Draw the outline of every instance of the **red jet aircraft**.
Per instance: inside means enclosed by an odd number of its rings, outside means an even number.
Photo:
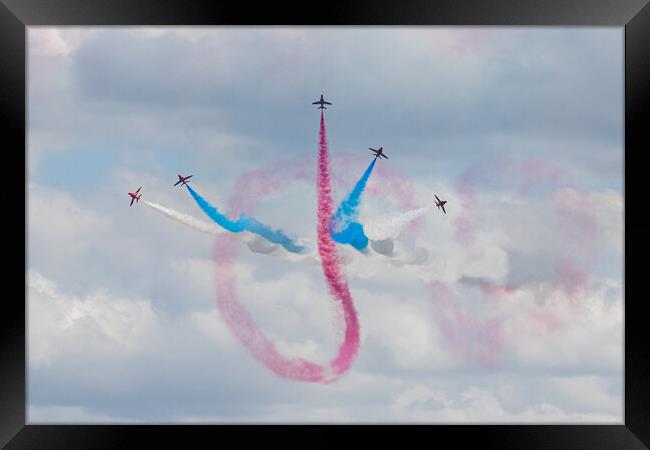
[[[186,185],[188,182],[187,180],[193,176],[193,175],[188,176],[184,177],[179,174],[178,176],[179,180],[172,186],[176,186],[180,183],[182,183],[182,185]]]
[[[383,152],[383,147],[381,147],[377,150],[372,148],[369,149],[374,153],[375,159],[382,157],[386,159],[388,159],[388,158]]]
[[[316,109],[328,109],[323,105],[327,104],[328,105],[332,105],[332,103],[325,101],[322,94],[321,95],[320,100],[316,100],[318,101],[311,103],[315,105],[317,104],[321,105]]]
[[[436,198],[435,205],[440,209],[441,207],[443,211],[446,215],[446,212],[444,206],[447,202],[440,199],[434,193],[434,197]]]
[[[130,205],[131,207],[134,201],[134,200],[139,202],[139,200],[142,195],[141,192],[138,196],[138,194],[142,188],[140,186],[134,193],[130,192],[128,193],[131,198],[131,202]]]

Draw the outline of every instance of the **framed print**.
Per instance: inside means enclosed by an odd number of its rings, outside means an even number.
[[[14,176],[25,173],[23,270],[24,296],[6,296],[7,322],[3,329],[2,444],[9,448],[118,448],[176,446],[229,433],[242,440],[286,436],[335,442],[341,432],[369,431],[384,440],[445,435],[456,442],[502,448],[643,448],[649,444],[647,341],[643,298],[629,288],[642,266],[633,263],[635,219],[643,200],[629,200],[645,189],[631,185],[647,144],[650,9],[646,1],[574,2],[543,6],[533,2],[373,2],[353,2],[313,14],[272,4],[255,8],[231,4],[1,0],[2,110],[7,155],[17,160],[6,168],[6,198],[16,201]],[[8,267],[15,268],[15,254],[7,254]]]

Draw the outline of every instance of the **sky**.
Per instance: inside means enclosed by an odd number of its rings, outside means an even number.
[[[28,343],[28,423],[623,423],[623,28],[489,27],[79,27],[28,27],[27,261]],[[129,209],[127,193],[142,185],[143,199],[211,223],[187,192],[172,185],[180,174],[193,174],[192,187],[221,211],[239,197],[258,221],[310,242],[316,239],[316,163],[320,113],[310,104],[322,94],[333,104],[325,113],[335,202],[342,201],[372,160],[368,148],[382,146],[390,159],[378,161],[362,199],[359,219],[362,224],[432,205],[433,193],[448,201],[446,214],[432,208],[393,238],[400,258],[339,246],[361,329],[359,353],[348,372],[332,384],[288,380],[274,373],[243,346],[217,309],[220,265],[215,264],[216,238],[169,219],[141,202]],[[232,263],[239,302],[281,354],[326,364],[336,353],[343,335],[342,322],[318,265],[252,252],[243,243]],[[267,183],[274,189],[259,196],[254,187]]]

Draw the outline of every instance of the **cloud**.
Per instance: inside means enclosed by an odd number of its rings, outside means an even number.
[[[333,386],[292,385],[268,375],[263,368],[247,358],[215,310],[196,310],[185,320],[169,320],[154,312],[150,300],[110,298],[107,293],[93,293],[80,297],[65,294],[50,280],[37,273],[29,272],[30,423],[82,422],[119,423],[160,421],[213,422],[317,422],[338,423],[349,420],[357,422],[496,423],[620,422],[622,399],[621,379],[595,375],[543,376],[541,365],[532,373],[473,373],[462,369],[459,373],[432,334],[434,329],[426,324],[428,311],[413,306],[413,302],[403,299],[412,314],[407,314],[390,295],[378,296],[356,289],[363,320],[362,354],[350,375]],[[322,350],[309,337],[303,341],[279,337],[279,347],[289,352],[317,358]],[[237,409],[204,405],[200,397],[241,402]],[[183,395],[162,401],[159,396],[173,385],[181,387]],[[288,320],[282,327],[300,329],[301,323]],[[272,322],[285,314],[266,314],[262,316]],[[139,399],[139,407],[125,399],[134,396]],[[44,392],[44,386],[58,386],[56,391]],[[252,381],[261,384],[247,395]],[[382,347],[387,347],[388,358],[382,357]],[[149,411],[148,405],[155,406],[158,412]],[[531,398],[531,387],[538,383]],[[181,404],[185,413],[176,412]],[[423,374],[414,378],[409,373]]]
[[[608,411],[613,415],[621,413],[622,407],[620,391],[613,395],[610,391],[609,383],[598,377],[592,376],[579,376],[575,377],[553,378],[548,382],[550,388],[556,390],[559,395],[564,395],[578,406],[587,409],[603,411]]]
[[[458,395],[450,398],[446,392],[439,390],[434,390],[424,385],[417,385],[398,395],[389,410],[397,417],[399,422],[452,423],[534,423],[538,424],[577,423],[621,423],[620,409],[614,415],[602,412],[594,413],[587,413],[562,409],[550,403],[544,402],[535,403],[519,411],[508,410],[494,392],[473,386],[464,390]],[[566,383],[565,379],[558,383]]]
[[[511,326],[512,339],[510,343],[514,356],[523,367],[537,368],[546,367],[558,370],[572,370],[580,372],[582,367],[589,367],[588,371],[614,373],[622,377],[623,347],[622,325],[623,325],[622,291],[620,282],[609,279],[593,281],[582,299],[582,304],[578,310],[574,309],[564,293],[558,289],[549,295],[549,305],[544,309],[533,309],[534,316],[513,314]],[[552,319],[553,315],[562,326],[550,334],[544,333],[544,328],[549,326],[544,318]],[[531,301],[531,291],[520,298],[522,303]]]
[[[67,56],[71,51],[70,45],[59,30],[52,28],[37,28],[33,27],[28,30],[29,48],[32,56]]]
[[[160,346],[167,347],[166,354],[189,353],[184,366],[169,370],[167,378],[151,387],[150,397],[185,378],[210,390],[208,381],[185,374],[208,358],[215,358],[219,366],[204,371],[232,388],[243,401],[245,386],[232,377],[242,377],[235,361],[245,359],[249,379],[264,378],[270,387],[278,384],[260,365],[249,359],[230,334],[214,309],[213,263],[210,258],[211,238],[167,221],[143,208],[130,210],[129,222],[145,220],[155,237],[142,248],[144,262],[159,258],[169,292],[141,290],[141,297],[115,295],[119,290],[97,289],[98,278],[86,290],[79,287],[78,279],[88,275],[88,262],[100,255],[109,262],[107,247],[92,247],[91,242],[119,244],[123,230],[133,234],[133,223],[119,229],[106,210],[101,213],[79,205],[72,196],[35,185],[29,188],[34,200],[32,206],[42,214],[33,216],[34,238],[42,239],[44,235],[66,249],[73,242],[84,243],[74,259],[78,271],[61,278],[72,292],[64,293],[48,278],[39,279],[47,298],[62,298],[59,316],[66,317],[82,314],[84,327],[74,327],[91,336],[76,335],[78,339],[55,345],[63,352],[50,357],[47,372],[35,364],[36,381],[45,375],[54,376],[60,389],[81,376],[61,367],[69,364],[70,353],[79,355],[78,343],[101,341],[102,336],[126,336],[108,332],[96,315],[125,322],[107,329],[128,330],[131,315],[78,306],[84,304],[101,306],[120,305],[142,306],[154,325],[146,347],[112,356],[99,366],[106,376],[115,377],[117,368],[129,365],[136,354],[152,368],[169,366],[165,358],[160,361]],[[362,352],[352,371],[369,371],[376,377],[397,383],[405,377],[446,377],[458,370],[477,370],[449,350],[435,323],[436,311],[430,307],[425,286],[407,272],[379,260],[363,263],[370,278],[352,279],[351,286],[361,316]],[[578,370],[584,374],[612,374],[620,367],[622,346],[621,285],[614,280],[594,281],[586,293],[582,314],[562,315],[571,312],[562,302],[565,296],[560,289],[546,292],[550,310],[564,317],[577,317],[577,322],[567,323],[556,333],[548,336],[526,312],[534,302],[536,285],[523,286],[517,295],[499,305],[492,313],[507,313],[510,317],[505,367],[523,374]],[[283,261],[268,265],[269,257],[243,252],[237,266],[239,295],[263,328],[286,354],[327,361],[337,343],[335,323],[319,270]],[[468,251],[453,241],[452,221],[443,222],[444,216],[433,216],[426,221],[421,235],[438,237],[427,241],[450,267],[449,283],[474,272],[494,280],[511,270],[511,260],[500,270],[483,247],[505,251],[499,246],[506,242],[491,235],[490,221],[480,228],[485,235]],[[294,418],[263,393],[253,404],[268,407],[269,415],[253,413],[253,408],[216,415],[214,409],[197,405],[197,398],[191,390],[186,401],[195,414],[177,415],[165,407],[158,413],[107,407],[105,398],[94,396],[94,402],[113,412],[114,417],[140,421],[147,416],[166,421],[178,416],[190,420],[209,419],[274,421],[271,411],[278,411],[278,420]],[[356,405],[345,408],[354,420],[419,421],[489,420],[469,413],[463,408],[475,407],[469,400],[461,402],[441,416],[424,412],[376,417],[366,409],[364,394]],[[561,395],[550,402],[522,402],[531,408],[520,420],[608,420],[609,416],[567,413]],[[307,417],[324,417],[325,411],[334,411],[318,393],[299,407]],[[81,397],[71,405],[56,403],[60,399],[35,388],[37,405],[73,406],[83,408],[86,403]],[[152,263],[116,260],[110,264],[123,265],[126,280]],[[114,382],[125,392],[141,392],[141,383],[116,378]],[[40,307],[29,315],[58,328],[65,322],[46,322],[50,309]],[[202,259],[193,256],[194,240],[208,251]],[[440,389],[453,396],[467,387],[444,385]],[[51,274],[55,266],[39,256],[35,260]],[[181,210],[184,203],[174,195],[163,195]],[[507,411],[496,415],[505,421],[518,420]],[[159,239],[163,237],[167,251],[153,250]],[[95,352],[81,355],[78,360],[95,361]],[[501,383],[483,388],[496,396]],[[485,270],[477,271],[461,261],[473,261]],[[152,176],[149,191],[162,192]],[[92,390],[95,383],[83,378],[81,384]],[[57,409],[61,419],[76,415]],[[43,333],[56,335],[61,333],[43,326]],[[46,335],[36,334],[35,340],[46,344]],[[610,399],[614,405],[621,399],[616,392]],[[601,410],[608,396],[603,399],[593,410]],[[453,243],[446,247],[437,243],[446,239]],[[29,292],[37,300],[45,294]],[[37,255],[47,247],[35,246]],[[425,402],[428,408],[438,404]],[[538,226],[543,229],[543,215]],[[297,291],[303,295],[286,295]]]
[[[365,363],[378,370],[382,366],[408,372],[442,371],[454,367],[457,361],[454,356],[445,349],[438,330],[433,324],[433,311],[422,299],[423,293],[418,290],[412,293],[404,292],[398,300],[394,295],[377,293],[372,289],[362,289],[358,287],[354,290],[358,304],[359,312],[361,318],[362,352],[368,352]]]
[[[68,193],[33,184],[28,184],[27,218],[28,226],[28,253],[31,263],[37,266],[46,260],[53,265],[66,266],[65,261],[75,261],[87,257],[97,243],[94,237],[109,233],[113,230],[113,218],[89,209],[81,208]]]
[[[78,354],[83,357],[91,353],[118,356],[123,353],[138,353],[144,350],[148,339],[151,339],[156,327],[157,317],[148,299],[114,297],[104,289],[99,289],[82,297],[67,295],[60,292],[55,283],[37,272],[31,271],[27,275],[28,283],[29,351],[30,365],[37,367],[50,365],[63,355]]]
[[[43,72],[43,90],[33,90],[40,100],[30,105],[30,126],[35,136],[67,137],[67,146],[89,145],[95,137],[113,149],[156,148],[159,157],[163,151],[182,151],[204,162],[219,164],[216,153],[236,164],[241,158],[271,159],[280,154],[303,154],[314,145],[313,122],[304,114],[312,97],[324,91],[333,98],[337,112],[331,116],[334,144],[344,152],[367,147],[368,139],[380,140],[387,149],[396,149],[401,156],[390,163],[410,170],[434,149],[445,154],[437,163],[443,167],[468,157],[532,154],[543,154],[577,168],[599,168],[593,183],[611,173],[613,163],[622,166],[622,32],[615,30],[584,30],[416,29],[376,29],[354,28],[290,29],[278,27],[253,30],[224,29],[182,30],[160,28],[141,33],[130,28],[56,31],[71,49],[65,60]],[[64,83],[55,85],[60,94],[45,105],[41,99],[51,90],[46,83],[62,74]],[[392,64],[385,64],[385,54],[393,54]],[[320,70],[329,64],[337,70]],[[43,60],[34,54],[34,65]],[[283,114],[269,114],[269,107]]]
[[[393,29],[259,29],[55,29],[32,27],[29,32],[28,261],[30,348],[30,419],[38,421],[216,421],[545,422],[619,422],[622,415],[622,63],[621,30]],[[316,147],[316,118],[305,113],[321,91],[336,104],[327,116],[337,199],[342,199],[368,163],[358,154],[378,141],[390,155],[390,164],[378,166],[369,181],[360,213],[361,221],[431,204],[433,191],[449,201],[446,215],[430,212],[394,245],[395,250],[427,256],[427,265],[395,265],[386,259],[358,257],[349,266],[351,291],[360,314],[362,340],[359,357],[346,377],[330,387],[293,384],[277,378],[246,353],[215,310],[213,238],[168,220],[148,208],[127,207],[126,191],[142,185],[145,198],[198,218],[201,214],[184,192],[170,189],[177,173],[193,173],[207,199],[225,208],[239,175],[281,159],[306,161],[305,179],[264,197],[254,217],[308,239],[315,236],[315,191],[308,177]],[[319,270],[241,249],[236,265],[238,294],[259,325],[284,354],[326,362],[334,354],[341,332]],[[466,353],[454,351],[437,319],[456,311],[480,325],[492,319],[501,320],[502,344],[496,366],[485,367],[470,358],[482,345],[471,346]],[[426,280],[444,283],[456,297],[455,309],[439,311],[432,305]],[[517,164],[532,157],[562,168],[557,174],[547,166]],[[457,186],[469,179],[474,185],[473,204]],[[404,175],[402,182],[380,178],[388,169]],[[526,177],[547,180],[526,186]],[[410,205],[400,205],[399,196],[409,197]],[[460,239],[464,229],[473,239]]]

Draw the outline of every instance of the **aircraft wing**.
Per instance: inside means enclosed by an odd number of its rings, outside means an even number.
[[[136,198],[132,197],[131,200],[130,206],[132,206],[133,203],[135,199]]]
[[[438,196],[434,194],[434,196],[438,201],[442,201],[437,197]]]
[[[183,181],[180,180],[173,185],[174,186],[176,186]]]
[[[332,103],[325,101],[323,103],[328,105],[332,105]]]
[[[382,154],[380,155],[382,156],[386,159],[388,159],[388,157],[386,155]]]
[[[192,175],[185,177],[186,180],[194,176]]]
[[[313,104],[316,105],[314,104],[319,104],[320,102],[321,101],[317,101],[312,103]]]
[[[135,191],[135,195],[136,194],[140,191],[141,187],[140,187]]]
[[[444,205],[441,205],[441,207],[444,213],[446,214],[446,211]]]

